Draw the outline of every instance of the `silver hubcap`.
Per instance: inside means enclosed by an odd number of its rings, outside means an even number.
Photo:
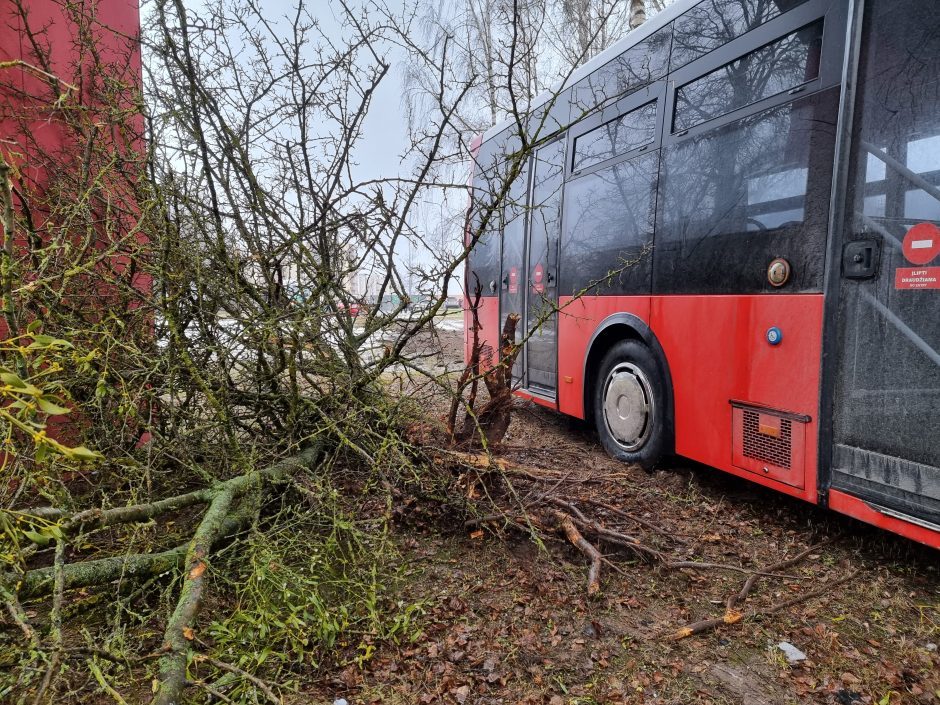
[[[604,408],[605,421],[612,437],[623,450],[634,451],[643,446],[649,437],[654,407],[649,381],[641,370],[632,364],[624,362],[614,367],[605,383]]]

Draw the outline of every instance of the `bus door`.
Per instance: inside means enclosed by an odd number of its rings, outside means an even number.
[[[533,392],[551,398],[555,397],[557,385],[557,283],[559,248],[562,220],[562,206],[563,178],[566,142],[563,137],[540,148],[534,155],[532,193],[529,209],[529,225],[525,277],[525,311],[523,331],[528,337],[525,347],[524,386]]]
[[[501,280],[500,293],[500,336],[504,328],[507,317],[511,314],[517,314],[520,319],[516,326],[515,339],[517,345],[523,338],[523,327],[522,316],[525,302],[526,236],[528,182],[529,170],[527,164],[510,187],[508,200],[504,209],[505,214],[504,219]],[[516,358],[512,372],[513,383],[516,387],[522,383],[522,375],[524,354],[519,354]]]
[[[906,518],[922,525],[940,525],[940,32],[936,0],[866,0],[864,11],[851,145],[848,163],[840,258],[833,266],[840,267],[830,479],[831,487],[859,498],[884,515]]]

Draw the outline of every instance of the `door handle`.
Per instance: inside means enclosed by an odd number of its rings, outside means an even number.
[[[877,273],[880,262],[880,242],[874,239],[863,239],[848,242],[844,244],[842,261],[843,277],[847,279],[868,279],[874,277]]]

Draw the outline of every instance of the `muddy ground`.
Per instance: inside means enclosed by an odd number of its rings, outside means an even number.
[[[481,532],[457,522],[402,521],[398,543],[402,551],[400,600],[419,605],[421,615],[408,639],[378,645],[372,660],[325,675],[316,687],[318,698],[346,698],[349,703],[418,703],[587,705],[593,703],[940,703],[940,554],[887,533],[781,495],[729,475],[679,459],[651,474],[610,461],[585,425],[524,403],[516,413],[501,457],[544,473],[545,481],[526,484],[524,501],[537,492],[565,497],[607,526],[630,534],[673,557],[755,569],[783,560],[818,544],[798,565],[760,578],[740,609],[742,621],[674,642],[666,636],[691,623],[724,615],[726,598],[740,590],[748,574],[724,570],[664,569],[602,544],[611,562],[603,567],[600,595],[586,597],[586,558],[560,536],[541,545],[496,521]],[[443,330],[437,367],[456,368],[461,355],[462,333]],[[805,659],[791,664],[777,644],[787,642],[805,653]],[[817,590],[822,594],[765,616],[759,613]],[[597,500],[630,512],[639,523],[598,507]],[[826,588],[858,570],[852,581]]]

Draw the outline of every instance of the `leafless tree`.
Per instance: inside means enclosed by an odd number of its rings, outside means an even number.
[[[274,15],[258,0],[214,0],[194,8],[181,0],[153,0],[143,12],[146,61],[143,92],[134,73],[133,36],[120,53],[99,51],[94,3],[63,7],[68,26],[75,26],[74,57],[93,57],[64,68],[25,0],[15,0],[12,12],[23,33],[24,59],[1,67],[4,114],[30,149],[31,170],[16,170],[18,142],[1,144],[4,316],[3,373],[23,392],[3,392],[17,413],[3,412],[5,482],[0,487],[0,597],[26,640],[16,668],[0,688],[34,702],[109,682],[98,666],[69,670],[63,631],[76,630],[63,615],[66,591],[83,587],[100,597],[124,577],[157,587],[148,607],[166,613],[158,660],[143,658],[134,678],[158,681],[156,703],[176,702],[190,682],[192,632],[210,574],[224,581],[214,551],[247,527],[282,526],[275,518],[302,502],[338,502],[334,483],[356,483],[366,495],[376,487],[384,508],[429,470],[406,431],[425,411],[402,389],[410,376],[433,379],[415,342],[440,311],[477,232],[465,243],[451,236],[445,248],[420,210],[432,194],[454,194],[467,203],[467,179],[450,180],[450,166],[467,160],[461,112],[477,81],[474,71],[456,77],[452,42],[429,47],[416,40],[414,8],[339,3],[332,23],[323,22],[312,3],[297,0],[287,15]],[[422,59],[431,99],[397,175],[363,175],[356,158],[377,89],[392,78],[389,55],[406,47]],[[356,543],[379,541],[384,532],[322,523],[333,512],[293,515],[314,537],[343,535],[343,562]],[[52,630],[35,630],[19,601],[51,597]],[[239,543],[242,551],[277,551],[271,560],[286,565],[295,545],[259,538]],[[347,285],[361,269],[374,273],[379,307]],[[71,412],[77,419],[67,443],[56,440],[47,418]],[[54,145],[34,140],[33,122],[40,112],[62,137]],[[108,626],[125,630],[122,616],[104,621],[88,649],[108,640]],[[371,547],[360,556],[374,565],[384,552]],[[35,94],[23,102],[24,71]],[[146,658],[144,643],[126,647]],[[424,295],[420,307],[408,297],[417,291]],[[436,257],[419,261],[419,253],[433,249]]]
[[[128,664],[127,686],[144,693],[156,678],[158,704],[176,702],[185,688],[232,680],[260,687],[241,666],[224,663],[222,647],[195,640],[196,618],[210,580],[223,583],[227,572],[261,580],[272,564],[290,572],[298,541],[277,541],[288,515],[307,541],[342,534],[336,560],[381,560],[380,542],[397,497],[437,491],[441,479],[408,433],[427,413],[414,400],[415,379],[448,382],[423,362],[427,352],[414,345],[440,311],[469,252],[495,226],[532,150],[554,129],[532,100],[545,89],[564,81],[573,66],[617,37],[602,19],[613,3],[592,3],[569,59],[544,51],[558,31],[559,7],[547,1],[475,0],[457,11],[339,2],[329,23],[305,0],[296,0],[287,14],[275,16],[261,0],[213,0],[194,7],[181,0],[153,0],[146,6],[144,86],[132,75],[134,37],[128,37],[124,55],[97,52],[94,3],[65,5],[79,60],[66,72],[54,69],[46,28],[33,24],[26,0],[12,0],[28,57],[2,70],[31,71],[37,93],[17,115],[23,76],[0,80],[8,118],[29,143],[31,171],[16,171],[16,156],[4,141],[0,169],[4,242],[2,268],[6,400],[4,467],[12,481],[0,485],[0,597],[25,642],[6,687],[31,702],[99,688],[121,699],[98,660]],[[356,160],[377,90],[391,79],[395,51],[411,56],[411,139],[396,175],[363,175]],[[512,116],[519,148],[489,165],[486,188],[475,191],[474,219],[467,225],[469,142],[475,129]],[[79,587],[78,608],[108,601],[131,581],[134,585],[92,635],[69,623],[65,594]],[[345,496],[375,498],[368,533],[343,519]],[[32,141],[35,115],[42,111],[64,136],[56,145]],[[163,630],[157,642],[125,640],[128,628],[156,618]],[[296,570],[306,609],[322,597],[316,574]],[[78,420],[67,443],[55,440],[48,418],[69,412]],[[38,630],[20,601],[49,599],[48,629]],[[374,301],[348,285],[361,270],[374,276]],[[219,613],[218,622],[243,645],[249,629]],[[66,668],[71,641],[81,642],[86,669]],[[226,555],[250,555],[224,559],[217,549],[247,531]],[[502,368],[497,392],[507,398],[509,373]],[[234,576],[228,585],[239,600],[246,597]],[[417,291],[426,297],[420,307],[408,298]],[[310,502],[319,511],[290,513]]]

